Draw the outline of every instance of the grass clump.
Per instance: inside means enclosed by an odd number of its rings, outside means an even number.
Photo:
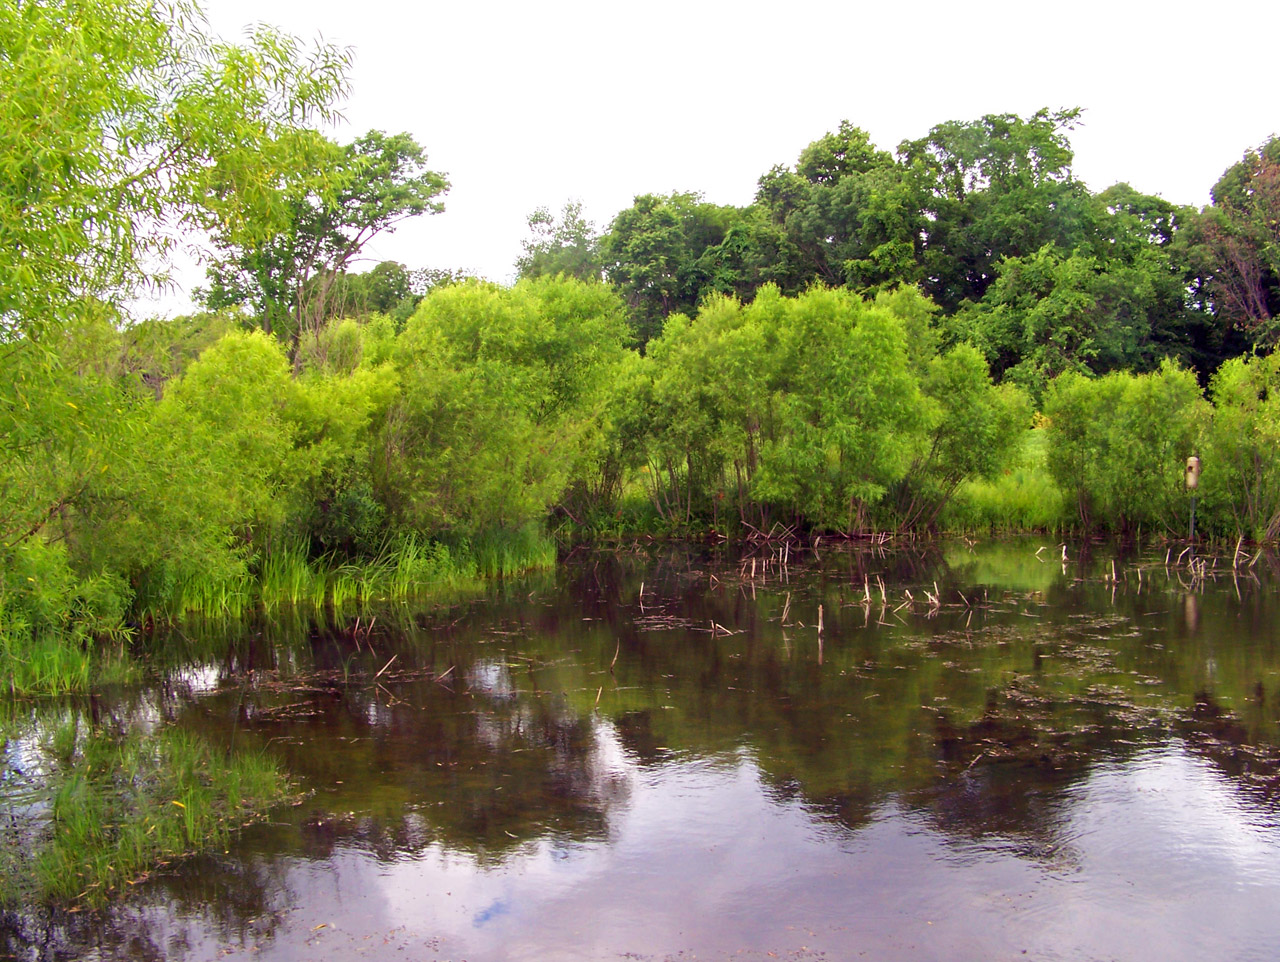
[[[232,833],[287,797],[288,782],[278,768],[263,755],[250,752],[226,753],[193,733],[171,727],[146,737],[62,725],[45,741],[50,763],[44,821],[30,830],[30,846],[6,867],[5,901],[28,900],[95,907],[106,903],[124,884],[133,883],[170,859],[227,844]]]
[[[68,561],[65,546],[32,541],[0,554],[0,663],[5,669],[4,687],[10,695],[56,695],[85,692],[96,683],[124,680],[133,669],[123,645],[130,633],[124,621],[130,591],[121,578],[101,573],[84,577],[74,573]]]

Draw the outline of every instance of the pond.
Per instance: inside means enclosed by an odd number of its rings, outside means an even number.
[[[278,759],[295,784],[296,798],[212,853],[175,862],[131,886],[102,912],[17,908],[0,918],[0,956],[36,959],[397,959],[484,960],[853,959],[1274,960],[1280,940],[1280,624],[1274,558],[1240,555],[1194,570],[1170,556],[1026,540],[984,545],[661,547],[576,552],[555,572],[503,584],[485,597],[311,619],[290,611],[231,625],[187,625],[151,643],[156,670],[148,686],[13,711],[5,755],[9,845],[21,845],[39,816],[37,748],[48,713],[79,714],[97,725],[182,728]]]

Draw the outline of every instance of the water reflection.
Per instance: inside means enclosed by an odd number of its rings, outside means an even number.
[[[245,835],[232,852],[205,857],[146,885],[97,923],[43,914],[10,917],[8,951],[23,957],[246,957],[283,959],[345,956],[491,959],[725,957],[999,958],[1266,958],[1280,931],[1280,839],[1276,806],[1280,649],[1274,591],[1237,580],[1189,586],[1154,559],[1075,557],[1067,566],[1026,544],[899,555],[819,549],[819,558],[729,557],[707,552],[585,556],[553,581],[486,601],[370,621],[241,625],[222,651],[188,631],[190,658],[149,689],[97,708],[115,718],[173,722],[280,758],[308,797]]]

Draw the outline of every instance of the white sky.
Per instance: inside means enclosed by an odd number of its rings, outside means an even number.
[[[887,150],[945,120],[970,120],[992,112],[1031,113],[1041,107],[1082,106],[1085,125],[1074,132],[1075,174],[1096,191],[1120,180],[1179,203],[1207,204],[1209,189],[1224,169],[1280,128],[1272,45],[1280,30],[1280,5],[1271,0],[1223,0],[1207,3],[1084,0],[1078,3],[996,2],[861,2],[760,3],[755,0],[652,0],[636,3],[573,0],[394,3],[383,0],[205,0],[211,27],[229,40],[241,37],[247,24],[264,21],[309,40],[317,36],[354,48],[353,92],[344,109],[349,124],[333,134],[344,142],[372,128],[410,132],[452,182],[444,213],[412,222],[366,249],[369,265],[390,257],[411,267],[463,267],[500,281],[510,280],[531,210],[579,198],[599,228],[638,193],[696,190],[715,203],[747,204],[760,175],[776,163],[792,163],[805,145],[848,118]]]

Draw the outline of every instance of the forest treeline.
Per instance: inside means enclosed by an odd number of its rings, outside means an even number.
[[[1201,526],[1212,534],[1272,541],[1280,535],[1280,377],[1272,351],[1280,302],[1280,141],[1248,152],[1222,176],[1204,210],[1178,207],[1120,184],[1095,195],[1071,175],[1073,110],[941,124],[889,154],[848,123],[762,176],[751,206],[712,206],[695,194],[643,195],[598,233],[571,203],[558,215],[538,210],[513,286],[392,263],[354,272],[363,245],[407,218],[440,212],[448,184],[410,135],[372,131],[344,146],[318,133],[346,91],[347,53],[261,29],[237,46],[203,35],[193,7],[74,1],[20,4],[0,17],[0,179],[0,641],[13,662],[35,660],[19,638],[119,636],[140,613],[230,609],[270,582],[277,597],[383,596],[459,569],[511,570],[546,557],[548,526],[574,536],[796,530],[854,535],[889,530],[1063,528],[1177,536],[1185,527],[1184,458],[1202,455]],[[124,306],[139,288],[161,282],[165,255],[193,230],[211,242],[204,312],[175,319],[131,320]]]

